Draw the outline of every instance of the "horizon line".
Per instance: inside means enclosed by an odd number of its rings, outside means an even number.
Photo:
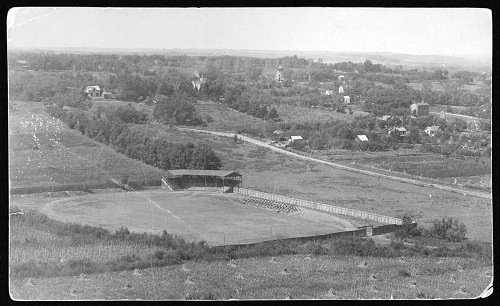
[[[386,51],[353,51],[317,50],[302,50],[280,49],[242,49],[220,48],[178,48],[180,47],[172,48],[142,47],[69,47],[51,47],[47,46],[41,47],[31,47],[9,46],[7,44],[7,49],[43,50],[48,49],[55,49],[64,50],[75,49],[114,50],[152,50],[156,51],[181,50],[192,50],[215,51],[248,51],[271,52],[281,52],[314,53],[355,53],[388,54],[422,56],[433,56],[456,57],[484,57],[492,57],[491,53],[471,54],[423,54],[409,53]]]

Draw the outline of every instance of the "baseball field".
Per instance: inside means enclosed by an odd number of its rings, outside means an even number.
[[[58,199],[44,205],[42,211],[54,219],[65,221],[78,222],[114,230],[123,226],[132,231],[139,232],[161,233],[164,229],[169,233],[179,235],[190,241],[197,241],[204,240],[211,245],[249,243],[286,237],[309,236],[350,230],[354,230],[358,226],[367,225],[364,220],[327,214],[304,208],[300,208],[300,213],[285,213],[265,208],[242,204],[241,197],[235,194],[227,194],[198,191],[183,191],[171,192],[163,190],[148,190],[138,192],[116,193],[87,195]]]

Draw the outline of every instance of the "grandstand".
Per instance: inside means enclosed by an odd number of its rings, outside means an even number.
[[[281,202],[265,199],[255,197],[247,196],[241,200],[241,203],[244,204],[257,206],[270,209],[276,210],[287,213],[300,213],[298,206],[293,204]]]
[[[242,187],[242,175],[235,171],[205,170],[200,170],[181,169],[177,170],[168,170],[162,180],[162,188],[166,188],[174,191],[177,190],[204,190],[209,191],[232,192],[234,187]]]

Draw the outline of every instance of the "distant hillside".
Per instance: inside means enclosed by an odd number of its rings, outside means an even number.
[[[397,65],[401,65],[409,67],[429,67],[427,68],[440,67],[444,64],[447,67],[452,66],[456,69],[462,67],[470,70],[491,72],[491,60],[483,55],[474,57],[466,56],[420,55],[407,54],[384,52],[347,52],[325,51],[304,51],[282,50],[244,50],[222,49],[163,49],[141,48],[122,49],[116,48],[91,48],[80,47],[76,48],[55,48],[33,49],[14,49],[10,48],[9,51],[45,52],[50,51],[57,53],[104,53],[127,54],[153,54],[176,55],[184,54],[190,56],[220,56],[224,55],[256,57],[263,58],[274,58],[297,55],[296,56],[317,61],[319,57],[326,63],[332,63],[348,61],[359,62],[369,59],[374,63],[379,63],[390,66]]]

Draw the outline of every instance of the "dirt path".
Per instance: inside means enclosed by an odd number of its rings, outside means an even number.
[[[289,155],[298,158],[328,165],[334,167],[340,168],[344,170],[361,173],[368,175],[374,176],[417,185],[450,191],[488,199],[492,199],[491,193],[486,193],[456,188],[432,183],[428,183],[423,181],[393,176],[355,168],[339,164],[318,159],[302,155],[279,148],[273,146],[258,140],[242,135],[238,135],[238,138],[259,146],[268,148],[276,152]],[[235,133],[227,133],[194,129],[177,127],[178,129],[183,130],[207,133],[227,137],[234,137]]]

